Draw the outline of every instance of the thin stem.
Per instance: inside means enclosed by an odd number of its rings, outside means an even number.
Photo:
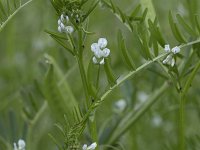
[[[84,64],[83,61],[83,48],[82,44],[83,44],[82,32],[81,27],[78,32],[78,34],[79,42],[78,40],[79,48],[77,59],[78,63],[81,76],[82,81],[84,88],[85,95],[86,99],[87,108],[89,108],[90,104],[89,100],[90,96],[89,93],[88,82],[86,76],[85,70],[83,64]],[[91,136],[93,140],[93,141],[98,142],[97,133],[95,118],[95,113],[93,114],[94,119],[93,120],[89,120],[89,127]],[[97,150],[99,149],[97,145]]]
[[[181,94],[180,98],[181,96],[180,101],[179,116],[179,150],[185,150],[185,107],[184,98]]]
[[[76,56],[76,57],[78,64],[81,77],[83,86],[84,88],[85,97],[86,101],[87,107],[89,107],[89,96],[88,87],[87,80],[84,67],[83,65],[83,61],[82,56],[77,57],[79,56]]]
[[[169,54],[168,53],[164,53],[151,60],[146,62],[146,63],[137,68],[136,70],[132,71],[126,75],[122,78],[118,80],[116,84],[114,86],[110,87],[110,89],[104,93],[101,97],[99,101],[104,101],[104,100],[114,89],[118,87],[124,82],[130,78],[137,74],[143,70],[147,67],[150,66],[150,65],[164,57],[165,57]]]
[[[180,102],[179,117],[179,121],[180,119],[179,124],[179,150],[185,150],[185,101],[186,101],[185,97],[189,89],[192,82],[200,67],[200,60],[196,65],[194,69],[186,82],[186,83],[183,89],[183,92],[180,93]],[[193,43],[195,42],[190,42]]]
[[[169,53],[163,53],[153,59],[149,61],[148,61],[136,69],[137,70],[132,71],[126,75],[122,78],[118,80],[116,84],[114,86],[110,87],[110,89],[104,93],[101,97],[99,101],[104,101],[104,100],[111,92],[125,81],[127,80],[136,74],[140,72],[145,69],[145,68],[149,66],[153,63],[161,59],[162,58],[166,57]],[[183,45],[178,46],[181,48],[182,48],[195,44],[200,43],[200,39],[193,41]]]
[[[96,88],[98,88],[99,84],[100,72],[100,65],[98,65],[97,80],[96,81]]]

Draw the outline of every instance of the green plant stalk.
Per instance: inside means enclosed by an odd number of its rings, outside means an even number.
[[[96,90],[98,88],[99,84],[100,72],[100,65],[98,65],[97,80],[96,81]]]
[[[89,108],[90,104],[89,100],[90,98],[89,92],[88,83],[86,76],[85,70],[83,64],[84,64],[83,61],[83,48],[82,44],[83,46],[82,33],[82,29],[80,28],[78,32],[78,36],[79,40],[78,42],[79,46],[79,53],[77,57],[77,59],[79,67],[80,72],[83,85],[85,94],[87,108]],[[95,118],[95,113],[93,114],[94,119],[93,120],[89,120],[89,128],[91,136],[94,142],[98,142],[97,133]],[[99,149],[97,145],[97,150]]]
[[[185,150],[185,104],[186,98],[185,98],[188,91],[192,82],[200,67],[200,60],[196,65],[194,69],[186,82],[185,86],[184,86],[183,90],[180,94],[180,101],[179,116],[179,121],[180,119],[179,126],[179,150]]]
[[[21,4],[20,2],[20,6],[10,15],[8,17],[5,22],[4,21],[1,25],[0,23],[0,33],[3,29],[12,18],[23,8],[31,2],[33,1],[31,0],[30,0],[25,3],[21,5]]]

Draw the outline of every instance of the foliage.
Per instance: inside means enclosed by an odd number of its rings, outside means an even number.
[[[96,0],[66,0],[34,1],[0,0],[0,28],[1,48],[0,95],[1,99],[0,112],[0,149],[13,149],[13,143],[22,137],[26,142],[26,149],[30,150],[43,149],[75,150],[82,149],[83,144],[97,143],[96,149],[166,149],[195,150],[199,149],[199,103],[199,81],[200,55],[199,51],[200,45],[200,23],[198,7],[200,3],[196,0],[171,1],[165,6],[161,5],[164,1],[137,0],[132,1]],[[98,45],[98,51],[93,51],[92,43]],[[97,52],[106,52],[102,57]],[[166,51],[166,44],[171,47]],[[16,20],[12,17],[18,13]],[[101,38],[102,42],[94,43]],[[59,29],[60,25],[64,30]],[[56,26],[58,23],[58,32]]]

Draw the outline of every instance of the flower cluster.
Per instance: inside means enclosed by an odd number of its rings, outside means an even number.
[[[175,63],[174,55],[180,52],[180,47],[176,46],[174,48],[170,49],[170,45],[165,45],[164,51],[165,50],[167,52],[173,52],[171,53],[163,60],[163,64],[171,65],[172,67],[176,64]]]
[[[89,146],[86,145],[88,144],[84,144],[82,148],[82,150],[95,150],[96,146],[97,148],[97,143],[95,143],[97,142],[93,143]]]
[[[61,33],[67,33],[71,34],[74,30],[75,29],[71,26],[67,25],[69,22],[69,17],[63,14],[62,14],[58,20],[58,31]]]
[[[104,38],[99,38],[98,43],[93,43],[91,46],[91,50],[94,54],[93,61],[94,64],[98,64],[103,65],[105,63],[104,58],[108,57],[110,53],[110,50],[107,48],[106,47],[108,43],[106,39]]]
[[[21,139],[19,139],[18,142],[18,147],[16,143],[14,143],[14,150],[25,150],[25,145],[26,147],[25,141]]]

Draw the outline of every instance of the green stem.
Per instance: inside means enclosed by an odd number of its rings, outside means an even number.
[[[98,65],[98,70],[96,83],[96,87],[98,90],[99,83],[100,71],[100,65]]]
[[[82,56],[77,57],[79,56],[76,56],[76,57],[78,64],[81,77],[84,90],[85,96],[87,107],[89,107],[89,96],[88,87],[87,80],[84,67],[83,65],[83,61]]]
[[[179,116],[179,150],[185,150],[185,107],[184,98],[181,94],[180,98],[181,96],[180,101]]]
[[[186,82],[186,83],[183,89],[183,92],[180,93],[180,100],[179,117],[179,150],[185,150],[185,101],[186,101],[185,97],[189,89],[192,82],[200,67],[200,60],[196,65],[194,69]],[[195,42],[191,42],[189,43],[193,43]],[[187,46],[189,45],[187,44],[186,44]]]
[[[153,63],[161,59],[162,58],[166,57],[169,53],[163,53],[153,59],[149,61],[148,61],[136,69],[137,70],[132,71],[126,75],[121,79],[117,81],[117,82],[114,86],[110,87],[110,89],[103,94],[100,99],[99,102],[104,101],[104,100],[107,96],[108,95],[116,88],[120,85],[125,81],[127,80],[136,74],[140,72],[145,69],[145,68],[149,66]],[[200,39],[199,39],[197,40],[196,40],[186,44],[180,46],[180,48],[182,48],[195,44],[200,43]]]
[[[88,83],[86,76],[85,70],[83,64],[84,64],[83,61],[83,47],[82,32],[81,27],[78,32],[78,36],[79,40],[78,45],[79,43],[79,49],[77,59],[79,67],[80,72],[83,85],[86,99],[87,108],[89,108],[90,104],[89,100],[90,98],[89,92]],[[95,113],[92,115],[94,115],[92,120],[89,120],[89,127],[91,136],[94,142],[98,142],[97,133],[95,118]],[[98,147],[98,146],[97,146],[96,150],[100,149]]]

